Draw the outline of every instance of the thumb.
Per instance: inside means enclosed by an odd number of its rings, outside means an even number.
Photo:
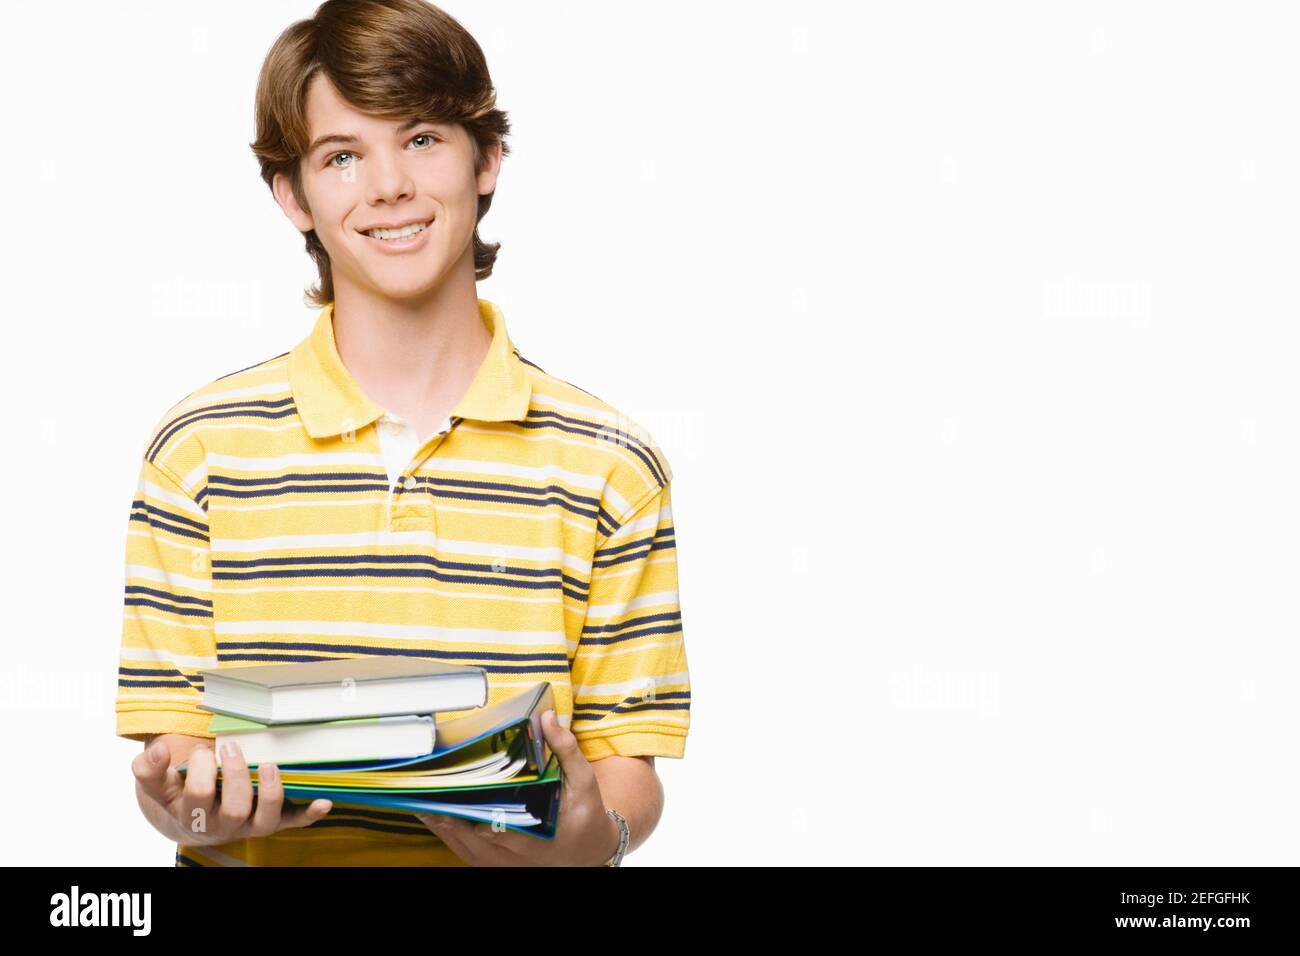
[[[549,709],[542,714],[543,731],[548,744],[558,757],[561,769],[568,785],[573,786],[584,786],[595,781],[595,773],[579,746],[576,736],[568,729],[561,725],[554,710]]]

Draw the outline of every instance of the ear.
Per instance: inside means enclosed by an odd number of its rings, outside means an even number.
[[[495,141],[483,151],[484,161],[484,169],[477,175],[477,191],[480,196],[494,193],[502,159],[502,147],[500,141]]]
[[[288,176],[283,173],[276,173],[273,179],[272,192],[277,202],[298,231],[304,233],[314,229],[314,217],[300,206],[293,192],[292,185]]]

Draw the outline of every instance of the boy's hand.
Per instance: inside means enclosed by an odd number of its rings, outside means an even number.
[[[600,866],[613,856],[619,845],[620,835],[618,824],[605,810],[594,769],[581,750],[572,732],[560,726],[552,709],[542,715],[543,729],[547,742],[558,757],[563,775],[561,805],[556,834],[551,841],[512,830],[493,831],[493,823],[474,821],[445,814],[415,814],[467,864],[482,866]]]
[[[166,738],[160,737],[132,760],[138,791],[163,809],[173,839],[184,845],[217,845],[250,837],[263,836],[283,829],[307,826],[324,817],[332,808],[332,801],[317,798],[308,807],[283,807],[283,787],[275,764],[259,765],[259,788],[255,799],[249,771],[238,744],[231,743],[229,755],[223,759],[221,796],[216,795],[216,758],[210,746],[198,745],[189,753],[185,778],[171,765],[172,757]]]

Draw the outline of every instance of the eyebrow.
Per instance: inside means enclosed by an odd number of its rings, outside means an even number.
[[[359,138],[352,134],[331,133],[323,135],[314,140],[308,149],[306,155],[311,156],[320,148],[325,145],[336,144],[354,145],[360,142]],[[423,118],[414,118],[406,122],[395,130],[395,135],[399,135],[423,124],[437,125],[436,121]]]

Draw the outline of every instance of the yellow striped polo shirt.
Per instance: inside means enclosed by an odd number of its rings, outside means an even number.
[[[482,667],[489,678],[489,705],[540,679],[553,684],[557,713],[591,761],[612,755],[682,757],[689,724],[690,690],[680,608],[668,461],[649,433],[606,403],[525,360],[512,343],[498,306],[480,297],[479,312],[492,337],[489,353],[443,428],[420,445],[395,481],[390,480],[377,427],[387,412],[362,391],[336,351],[331,303],[320,310],[310,334],[292,350],[207,383],[166,411],[145,446],[127,530],[124,609],[115,734],[140,742],[146,734],[177,733],[210,738],[198,669],[392,654],[411,655]],[[175,865],[461,865],[449,848],[409,812],[338,804],[314,825],[210,847],[176,847]]]

